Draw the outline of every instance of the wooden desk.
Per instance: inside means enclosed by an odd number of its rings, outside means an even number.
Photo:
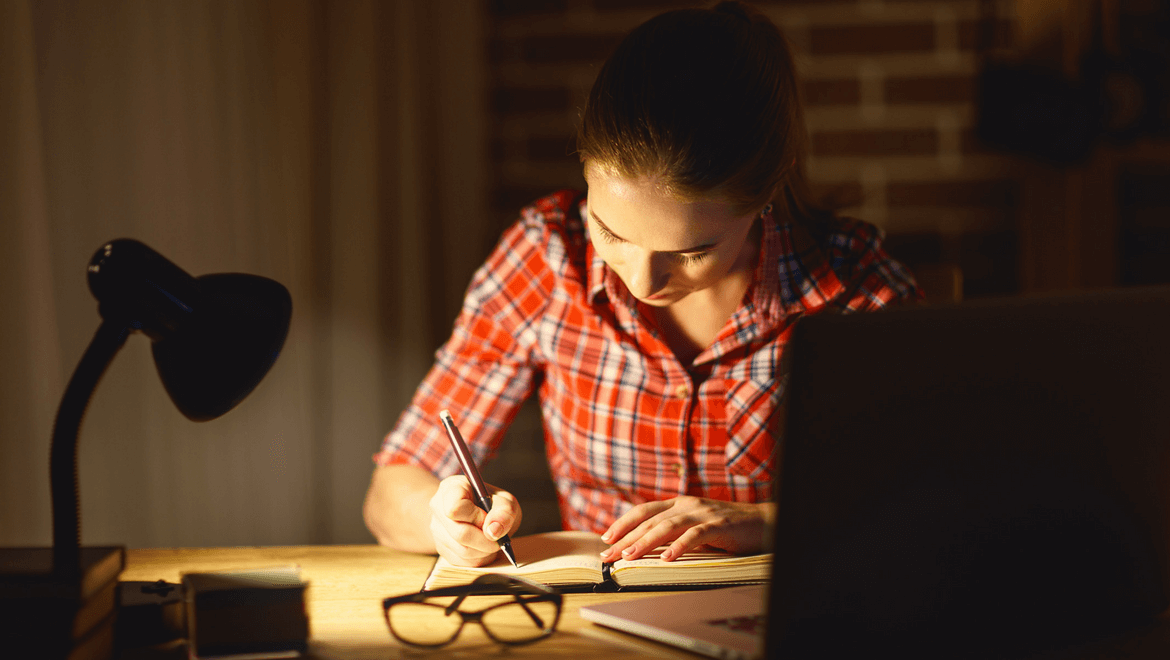
[[[355,546],[323,546],[168,549],[140,549],[127,551],[127,566],[120,578],[125,581],[179,581],[182,572],[223,570],[297,564],[310,584],[307,596],[310,618],[310,657],[341,660],[358,659],[391,660],[397,658],[526,658],[571,657],[576,659],[631,660],[639,658],[661,658],[677,660],[698,660],[702,656],[601,628],[582,620],[577,610],[583,605],[656,595],[652,593],[618,594],[566,594],[559,629],[551,638],[526,646],[503,648],[486,639],[477,625],[466,626],[455,643],[433,652],[401,646],[388,632],[381,611],[381,598],[419,590],[435,558],[402,552],[372,545]],[[1157,624],[1096,643],[1038,655],[1044,660],[1116,659],[1165,660],[1170,652],[1170,612]],[[157,654],[127,654],[127,660],[158,660]],[[165,660],[186,660],[184,651],[165,655]]]
[[[587,659],[621,660],[650,657],[694,660],[702,656],[600,628],[581,619],[577,610],[583,605],[655,595],[651,594],[566,594],[558,631],[548,639],[525,646],[505,648],[493,643],[474,625],[467,625],[455,642],[437,651],[426,651],[400,645],[388,632],[381,609],[382,598],[419,590],[434,561],[434,557],[396,551],[373,545],[357,546],[316,546],[160,549],[133,549],[127,551],[127,565],[120,579],[124,581],[179,581],[181,573],[298,564],[309,585],[307,596],[310,621],[310,657],[341,660],[446,657],[476,658],[485,657],[527,658],[568,657]]]

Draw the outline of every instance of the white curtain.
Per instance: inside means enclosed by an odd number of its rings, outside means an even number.
[[[47,451],[57,403],[73,369],[101,320],[85,283],[85,266],[93,252],[110,238],[138,238],[193,275],[229,271],[261,274],[286,284],[294,298],[293,322],[285,348],[270,374],[238,408],[211,422],[190,423],[174,408],[156,377],[146,336],[132,335],[98,386],[82,427],[79,445],[83,543],[139,547],[371,542],[359,515],[374,450],[406,402],[450,325],[469,275],[489,248],[484,180],[483,19],[480,4],[461,0],[344,1],[294,0],[82,2],[7,0],[0,2],[0,485],[0,545],[51,544]]]

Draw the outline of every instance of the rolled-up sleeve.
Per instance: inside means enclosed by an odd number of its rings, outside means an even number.
[[[484,461],[493,456],[503,435],[523,401],[531,394],[541,363],[536,335],[541,316],[548,303],[554,277],[545,261],[543,232],[539,224],[521,220],[506,231],[493,252],[473,277],[449,340],[436,352],[436,360],[374,458],[377,465],[414,464],[442,478],[458,472],[459,467],[438,417],[440,410],[449,410],[477,461]]]

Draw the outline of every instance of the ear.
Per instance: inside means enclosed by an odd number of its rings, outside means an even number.
[[[770,212],[785,205],[785,183],[787,175],[778,182],[774,184],[768,197],[768,202],[760,210],[760,214],[765,214]]]

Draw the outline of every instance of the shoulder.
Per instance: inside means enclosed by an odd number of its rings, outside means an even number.
[[[579,209],[585,194],[574,190],[561,190],[537,200],[522,209],[518,220],[505,229],[492,253],[473,279],[472,290],[483,290],[484,295],[502,293],[513,298],[537,295],[547,299],[555,289],[564,287],[566,281],[583,278],[587,241]]]
[[[829,267],[841,281],[850,297],[861,295],[871,304],[881,306],[900,301],[918,300],[921,293],[913,277],[905,267],[886,252],[883,246],[885,233],[881,228],[862,220],[846,217],[835,217],[825,222],[821,236]],[[846,304],[852,306],[862,301],[852,300]]]
[[[580,214],[580,205],[584,198],[584,192],[570,189],[564,189],[538,199],[522,209],[516,227],[532,240],[542,243],[584,240],[584,227]]]
[[[834,269],[862,259],[881,251],[885,236],[885,232],[875,225],[858,219],[847,217],[835,217],[824,221],[822,234],[823,240],[823,247]]]
[[[537,252],[545,267],[558,277],[573,277],[584,272],[588,241],[579,209],[586,196],[581,190],[564,189],[538,199],[521,210],[520,217],[505,233],[502,243],[509,244],[520,243]]]

